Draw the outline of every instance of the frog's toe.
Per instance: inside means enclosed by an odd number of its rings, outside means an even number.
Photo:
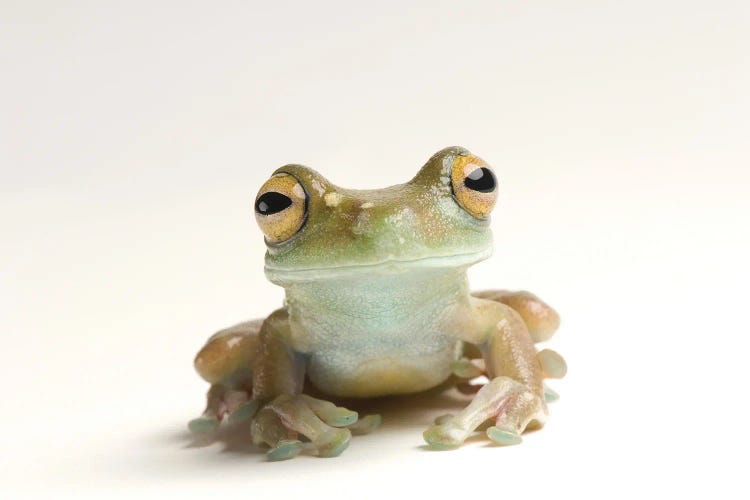
[[[267,456],[270,461],[279,461],[288,460],[297,456],[303,450],[303,443],[298,440],[281,440],[276,445],[267,452]]]
[[[295,444],[299,435],[309,439],[318,457],[334,457],[339,455],[348,447],[353,432],[346,425],[355,425],[359,419],[357,413],[305,395],[281,395],[272,401],[257,413],[252,424],[253,439],[256,444],[265,444],[271,447],[269,458],[276,460],[291,458],[300,452],[300,446]],[[377,422],[372,419],[367,419],[363,427],[373,426]]]
[[[231,423],[237,423],[244,422],[252,418],[257,412],[259,408],[259,403],[255,400],[251,400],[243,403],[238,406],[229,414],[228,421]]]
[[[423,437],[430,447],[437,450],[446,450],[455,448],[461,445],[467,439],[469,432],[454,422],[452,418],[446,418],[440,423],[432,426],[423,433]]]
[[[567,364],[562,356],[556,352],[550,349],[544,349],[537,354],[537,357],[542,367],[545,377],[545,378],[560,379],[565,377],[568,369]]]
[[[560,399],[560,395],[555,391],[550,388],[545,384],[543,390],[544,388],[544,394],[545,402],[550,403],[558,401]]]
[[[253,442],[256,446],[267,446],[273,449],[279,446],[279,444],[288,441],[295,441],[298,437],[298,433],[291,431],[274,412],[263,409],[256,414],[252,419],[251,430],[251,435]]]
[[[358,421],[359,417],[357,412],[349,410],[345,408],[337,408],[331,414],[322,419],[328,424],[335,427],[347,427],[353,425]]]
[[[188,429],[194,434],[202,435],[214,433],[218,429],[220,422],[216,416],[209,415],[205,415],[192,420],[188,424]]]
[[[219,383],[211,386],[207,396],[207,405],[201,417],[191,420],[188,424],[189,430],[196,434],[206,434],[216,432],[223,422],[235,423],[247,420],[254,415],[258,407],[257,402],[251,400],[249,390],[241,389],[230,389]]]
[[[298,396],[316,415],[328,425],[335,427],[347,427],[356,423],[359,417],[357,412],[343,407],[339,407],[330,402],[314,398],[303,394]]]
[[[381,425],[382,421],[382,417],[378,414],[372,414],[359,419],[358,421],[348,427],[352,432],[353,434],[362,435],[371,433],[375,430]]]
[[[450,414],[446,414],[438,417],[434,420],[434,425],[439,425],[444,424],[448,422],[454,418],[454,415]]]
[[[337,457],[347,449],[352,436],[350,429],[331,429],[318,437],[313,443],[315,446],[320,457]]]
[[[497,425],[492,427],[488,428],[486,432],[488,437],[493,441],[498,444],[507,446],[520,444],[522,441],[522,437],[515,429],[498,427]]]

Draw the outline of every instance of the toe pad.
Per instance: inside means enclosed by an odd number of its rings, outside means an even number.
[[[490,439],[496,443],[502,445],[516,445],[522,443],[522,437],[515,431],[494,426],[487,429],[487,434]]]

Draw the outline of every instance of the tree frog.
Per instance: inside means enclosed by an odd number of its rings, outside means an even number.
[[[312,169],[299,165],[281,166],[261,188],[254,202],[255,215],[266,242],[265,274],[271,282],[286,289],[285,305],[263,320],[245,322],[216,333],[195,357],[195,369],[211,386],[204,414],[188,424],[193,432],[213,432],[222,421],[248,421],[254,443],[268,447],[270,460],[292,459],[305,447],[324,457],[339,456],[347,447],[353,434],[373,430],[380,422],[379,415],[360,416],[323,398],[362,398],[416,393],[460,382],[463,389],[480,387],[464,411],[438,418],[423,434],[426,443],[436,449],[456,448],[487,421],[486,436],[500,445],[518,444],[525,429],[542,426],[548,413],[544,378],[562,378],[567,369],[563,358],[549,348],[538,352],[534,344],[548,340],[559,326],[559,315],[530,292],[495,291],[470,292],[466,269],[490,256],[493,247],[489,219],[498,197],[498,177],[486,162],[461,147],[449,147],[433,155],[410,182],[384,189],[354,190],[337,187]],[[464,382],[483,375],[487,383],[471,386]]]

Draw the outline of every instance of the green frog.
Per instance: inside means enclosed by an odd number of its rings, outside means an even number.
[[[543,425],[548,412],[546,402],[555,395],[543,385],[546,378],[562,378],[567,370],[564,360],[552,350],[537,351],[534,344],[548,340],[559,326],[559,314],[531,293],[496,290],[471,293],[466,270],[492,254],[491,213],[497,202],[499,185],[495,171],[484,161],[461,147],[449,147],[433,155],[410,182],[384,189],[354,190],[337,187],[312,169],[299,165],[281,166],[261,188],[254,203],[255,215],[267,245],[265,272],[271,282],[286,289],[285,305],[263,320],[248,321],[216,333],[194,358],[197,371],[211,386],[205,413],[188,424],[192,432],[214,432],[221,422],[249,421],[253,442],[267,447],[270,460],[292,459],[306,447],[323,457],[338,456],[347,448],[353,433],[369,432],[380,424],[380,415],[362,416],[323,398],[363,398],[416,393],[456,383],[467,392],[475,387],[473,400],[459,414],[440,417],[424,433],[424,440],[435,449],[454,449],[484,424],[488,438],[501,445],[519,444],[524,430]],[[487,383],[470,385],[465,382],[483,376]]]

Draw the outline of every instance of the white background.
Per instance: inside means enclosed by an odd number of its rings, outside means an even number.
[[[0,366],[4,431],[0,436],[0,497],[183,497],[211,495],[238,498],[376,498],[409,494],[425,498],[601,498],[691,494],[716,498],[747,497],[748,377],[748,180],[750,9],[744,1],[392,2],[2,2],[0,6]],[[374,188],[407,181],[434,151],[453,144],[464,145],[496,167],[501,183],[501,200],[495,216],[496,255],[470,272],[475,288],[526,288],[540,295],[560,311],[564,325],[552,344],[570,362],[569,378],[553,384],[563,398],[551,408],[550,424],[515,448],[496,448],[479,439],[452,453],[422,450],[421,433],[434,416],[464,405],[448,397],[417,397],[371,403],[386,419],[378,433],[355,439],[340,459],[303,458],[271,464],[241,436],[205,447],[194,447],[184,425],[202,410],[205,385],[192,370],[192,357],[211,332],[244,319],[263,316],[279,305],[283,291],[267,283],[262,272],[263,243],[250,211],[255,192],[275,167],[291,162],[308,164],[342,187]]]

